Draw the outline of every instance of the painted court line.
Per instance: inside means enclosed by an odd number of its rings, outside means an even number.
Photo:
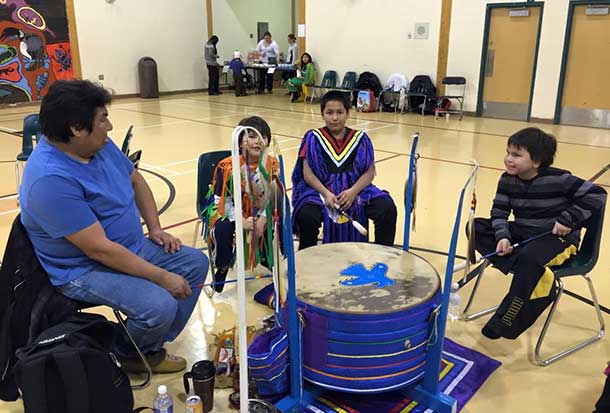
[[[6,211],[0,212],[0,216],[11,214],[17,212],[21,211],[19,210],[21,209],[18,208],[14,209]]]
[[[199,158],[195,158],[191,159],[172,162],[160,165],[161,167],[165,167],[183,164],[197,161],[198,159]]]
[[[426,156],[421,156],[422,159],[436,160],[436,161],[455,164],[459,165],[472,166],[469,162],[457,161],[445,159],[428,157]],[[187,120],[189,119],[166,115],[126,109],[122,109],[131,112],[142,113],[159,116],[160,117],[167,117],[177,119]],[[233,128],[234,126],[211,122],[197,121],[200,123],[227,128]],[[379,149],[375,149],[376,151],[385,153],[409,156],[409,154],[407,153],[391,151]],[[300,140],[303,138],[297,136],[278,133],[275,133],[276,136],[280,136]],[[480,165],[480,168],[501,171],[505,169],[495,167]],[[393,126],[400,125],[406,125],[401,123],[389,122],[378,122],[381,123],[385,123]],[[450,129],[436,128],[435,129],[449,130]],[[606,149],[610,149],[607,147],[603,147]],[[592,145],[584,145],[587,146],[594,146]],[[421,128],[425,128],[423,125]]]
[[[14,133],[18,133],[21,131],[19,130],[10,128],[2,126],[0,126],[0,131],[6,132],[14,134]]]
[[[207,121],[211,121],[224,118],[240,116],[240,117],[259,116],[263,116],[261,115],[270,111],[261,111],[259,112],[243,113],[243,112],[221,116],[215,116],[208,118],[210,119],[204,118],[197,119],[195,120]],[[265,117],[270,117],[267,115],[265,115]]]
[[[179,172],[169,169],[163,167],[150,164],[141,162],[141,165],[149,169],[154,169],[170,174],[175,174],[179,173]]]
[[[178,124],[182,124],[191,122],[193,121],[187,120],[182,120],[180,121],[174,121],[161,123],[141,125],[134,124],[133,130],[134,136],[135,137],[137,130],[142,129],[154,128],[159,127],[166,126],[170,126]],[[112,132],[125,132],[130,128],[122,128],[120,129],[113,129]]]
[[[390,125],[385,125],[377,127],[365,129],[364,128],[365,132],[366,132],[383,129],[393,127],[399,126],[397,125],[392,124]]]
[[[456,129],[432,125],[426,125],[404,122],[400,122],[385,120],[375,120],[376,122],[389,124],[409,126],[421,129],[433,129],[461,133],[466,133],[474,135],[487,135],[506,139],[509,135],[493,132],[484,132],[480,131]],[[610,149],[610,146],[589,144],[565,141],[558,139],[558,143],[569,145],[591,147],[606,149]],[[243,107],[249,107],[273,110],[273,111],[277,111],[301,114],[307,114],[307,112],[301,112],[285,109],[254,105],[239,105]],[[236,105],[235,103],[219,102],[212,102],[215,104],[232,105]],[[186,98],[190,100],[211,102],[207,100],[192,98]],[[364,120],[366,119],[355,117],[351,117],[352,120]]]

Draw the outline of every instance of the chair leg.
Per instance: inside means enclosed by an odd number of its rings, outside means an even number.
[[[214,286],[204,286],[203,285],[202,290],[208,297],[208,298],[212,299],[216,292]],[[212,257],[210,257],[210,261],[209,270],[211,282],[215,282],[215,277],[216,269],[215,265],[214,265]]]
[[[192,244],[193,248],[196,248],[198,233],[199,235],[199,229],[201,224],[201,220],[199,218],[196,223],[196,226],[194,231],[193,240]]]
[[[133,385],[130,387],[134,390],[142,390],[148,387],[150,384],[152,376],[152,370],[148,361],[142,352],[129,332],[121,315],[119,311],[113,308],[113,311],[117,320],[125,332],[129,340],[133,346],[136,351],[146,370],[146,379],[141,384]]]
[[[21,161],[17,160],[15,164],[15,168],[16,186],[17,197],[16,200],[18,206],[19,204],[19,197],[20,177],[20,167]]]
[[[477,291],[485,270],[489,266],[490,262],[489,260],[485,260],[481,265],[480,271],[477,277],[476,281],[467,303],[462,313],[462,319],[466,321],[471,321],[493,312],[497,310],[498,306],[495,306],[485,309],[473,314],[468,314],[468,311],[474,300],[474,296]]]
[[[605,334],[605,324],[600,309],[597,297],[591,280],[588,274],[584,274],[583,276],[587,282],[600,326],[598,333],[594,336],[553,356],[546,359],[543,359],[540,354],[540,349],[557,306],[564,289],[563,283],[561,279],[557,279],[558,288],[558,292],[546,319],[536,345],[534,354],[536,363],[541,366],[546,366],[571,354],[582,349],[587,346],[601,339]]]
[[[313,99],[318,97],[318,89],[316,88],[314,88],[310,96],[310,104],[313,104]]]

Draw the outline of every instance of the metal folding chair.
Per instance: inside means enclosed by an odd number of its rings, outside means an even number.
[[[459,120],[462,120],[463,116],[463,107],[466,84],[466,79],[463,77],[445,77],[442,81],[442,85],[457,87],[461,89],[461,94],[445,95],[439,97],[437,103],[437,107],[435,110],[435,120],[440,115],[459,114]],[[459,110],[442,109],[441,105],[444,99],[454,100],[458,102],[459,106]]]
[[[333,70],[327,70],[324,74],[321,84],[308,86],[308,90],[312,93],[309,95],[310,99],[310,104],[312,103],[314,98],[320,98],[323,90],[329,89],[333,89],[336,87],[337,77],[337,72]]]
[[[579,251],[576,255],[562,265],[552,268],[555,277],[555,281],[558,291],[537,341],[534,354],[536,363],[541,366],[546,366],[571,354],[603,338],[605,331],[605,326],[597,297],[589,273],[595,267],[599,255],[603,224],[605,204],[599,212],[590,218],[586,226],[586,232]],[[594,307],[599,323],[599,329],[597,334],[548,358],[543,358],[540,353],[543,342],[561,297],[564,290],[563,278],[581,275],[587,283],[591,296],[591,302]],[[486,260],[481,264],[482,266],[468,301],[463,312],[463,319],[469,321],[479,318],[496,310],[498,305],[472,314],[468,314],[485,269],[490,263]]]
[[[16,157],[15,169],[16,183],[16,191],[19,192],[21,173],[21,164],[27,161],[33,150],[33,141],[38,142],[42,135],[39,125],[39,114],[31,114],[24,117],[23,127],[22,150]],[[19,199],[17,196],[17,204],[19,204]]]
[[[202,212],[207,200],[206,196],[212,181],[214,171],[219,162],[223,159],[231,156],[231,151],[227,150],[223,150],[219,151],[214,151],[205,153],[200,155],[198,162],[197,188],[196,207],[197,215],[198,219],[196,223],[192,246],[196,247],[197,236],[198,236],[202,222]],[[213,266],[211,262],[210,269]]]

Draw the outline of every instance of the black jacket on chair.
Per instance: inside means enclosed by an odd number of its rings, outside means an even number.
[[[51,284],[45,271],[38,260],[19,215],[14,219],[0,270],[0,399],[7,401],[15,401],[19,395],[13,376],[13,368],[16,361],[15,350],[27,345],[43,331],[51,326],[63,321],[67,316],[76,312],[77,308],[76,302],[59,293]]]

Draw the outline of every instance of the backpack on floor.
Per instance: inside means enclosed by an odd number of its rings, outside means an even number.
[[[438,109],[440,109],[442,111],[449,111],[451,108],[451,100],[447,98],[442,98],[438,104]]]
[[[382,90],[382,86],[378,77],[374,73],[370,72],[362,72],[359,77],[353,89],[357,90],[353,94],[352,106],[357,106],[358,91],[364,90],[368,90],[372,91],[375,97],[379,96]]]
[[[362,90],[358,92],[357,101],[356,107],[357,111],[366,112],[375,112],[375,96],[373,92],[369,90]]]
[[[400,106],[400,99],[401,95],[397,93],[390,93],[390,90],[384,90],[384,91],[379,98],[379,106],[381,111],[388,112],[394,112],[398,110]]]
[[[67,317],[76,312],[77,304],[56,290],[51,284],[35,253],[26,231],[18,214],[13,223],[0,269],[0,399],[7,401],[14,401],[18,399],[19,393],[13,377],[13,369],[17,359],[15,354],[16,350],[29,344],[42,332],[49,327],[62,322]]]
[[[44,331],[28,346],[17,351],[18,361],[14,368],[14,377],[23,397],[25,413],[85,413],[132,413],[134,401],[129,379],[123,370],[115,355],[110,351],[116,328],[101,315],[80,313],[70,316],[67,320]]]
[[[422,112],[422,105],[424,105],[424,113],[429,114],[433,114],[435,110],[437,102],[436,99],[436,88],[428,75],[419,75],[414,77],[409,86],[409,93],[415,93],[424,95],[426,96],[409,96],[409,105],[412,111],[417,112]]]

